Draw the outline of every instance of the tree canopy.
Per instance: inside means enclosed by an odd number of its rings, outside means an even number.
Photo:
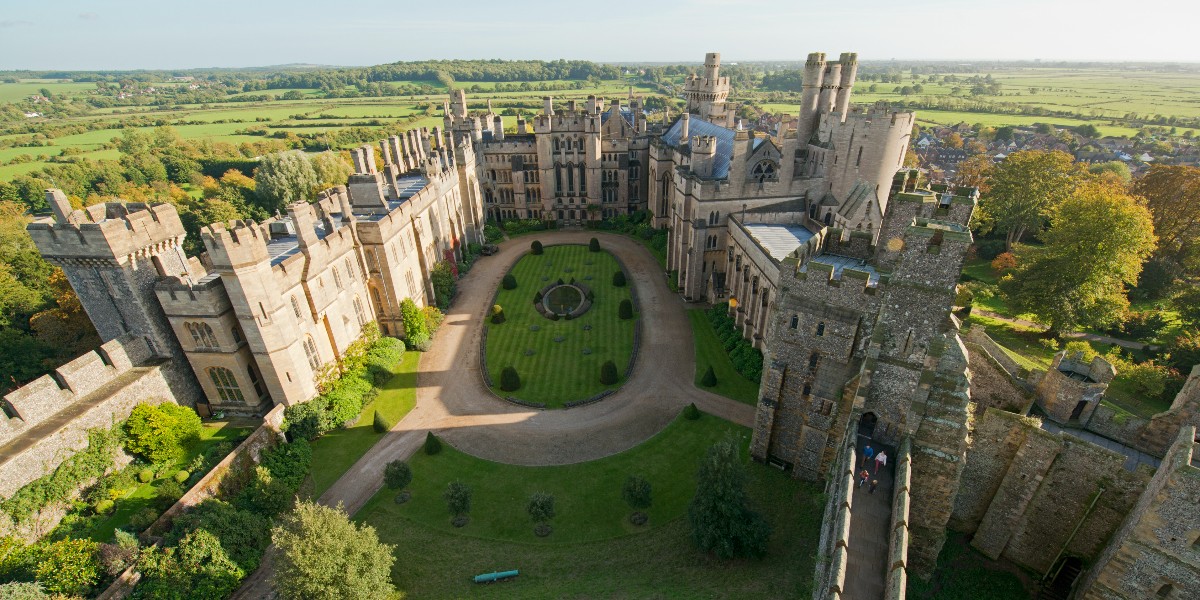
[[[1040,231],[1057,205],[1073,193],[1080,170],[1070,155],[1063,151],[1016,151],[990,171],[987,183],[990,189],[981,199],[976,221],[983,232],[994,230],[1006,234],[1006,250],[1011,252],[1013,244],[1019,243],[1029,231]]]
[[[749,556],[760,556],[765,553],[771,529],[763,516],[749,508],[744,488],[746,479],[745,467],[740,458],[734,439],[726,439],[710,447],[700,464],[697,476],[697,489],[688,509],[688,517],[694,542],[698,548],[724,559]]]
[[[298,503],[292,511],[282,516],[280,523],[272,531],[272,541],[280,551],[274,578],[275,586],[283,598],[291,599],[338,598],[387,599],[394,593],[390,573],[394,560],[392,546],[380,542],[374,527],[352,523],[341,507],[331,508],[307,501]]]

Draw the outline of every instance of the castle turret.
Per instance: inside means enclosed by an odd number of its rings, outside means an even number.
[[[835,111],[845,116],[849,106],[851,95],[856,78],[858,66],[856,53],[842,53],[839,60],[841,68],[841,73],[839,85],[837,92]]]
[[[816,129],[818,114],[818,104],[825,65],[825,53],[810,53],[806,61],[802,84],[802,96],[797,127],[797,138],[802,148]]]

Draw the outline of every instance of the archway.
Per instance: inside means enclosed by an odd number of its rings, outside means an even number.
[[[871,438],[875,429],[878,419],[878,417],[872,412],[867,412],[860,417],[858,427],[858,435],[865,437],[869,439]]]

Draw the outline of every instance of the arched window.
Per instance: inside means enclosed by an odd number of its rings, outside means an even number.
[[[825,331],[825,323],[823,322],[819,322],[816,331],[816,336],[823,336]]]
[[[797,329],[798,327],[798,315],[794,315],[791,317],[790,324],[790,328],[793,329]]]
[[[752,176],[759,181],[772,180],[776,179],[776,168],[773,162],[769,160],[763,160],[756,164],[752,171]]]
[[[802,395],[807,396],[811,395],[812,387],[811,389],[811,384],[806,383],[803,387]]]
[[[335,284],[335,286],[338,290],[342,290],[342,283],[339,269],[335,265],[332,269],[332,273]],[[393,246],[393,252],[395,252],[395,248]]]
[[[356,281],[356,271],[352,263],[350,258],[346,258],[344,262],[347,272],[350,281]]]
[[[358,296],[354,296],[353,303],[356,314],[357,320],[360,326],[363,326],[367,322],[361,300]]]
[[[824,224],[828,226],[832,225],[832,213],[826,213],[824,217]]]
[[[241,390],[236,381],[233,372],[226,368],[222,367],[210,367],[207,371],[222,402],[226,403],[239,402],[244,403],[244,397]]]
[[[819,353],[813,352],[810,356],[808,366],[809,370],[814,369],[817,367],[819,360]]]
[[[302,319],[303,317],[299,303],[295,296],[291,296],[290,301],[295,315],[297,319]]]
[[[815,219],[816,217],[817,210],[817,206],[816,204],[812,204],[809,208],[809,217]]]
[[[185,325],[193,339],[194,344],[198,348],[217,348],[219,345],[216,339],[213,331],[209,325],[205,323],[189,322]]]
[[[321,360],[314,341],[311,336],[305,336],[303,343],[303,345],[310,368],[315,372],[319,370],[321,366]]]

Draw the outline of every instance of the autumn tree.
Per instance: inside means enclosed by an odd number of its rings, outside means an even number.
[[[989,192],[981,198],[977,222],[983,232],[994,230],[1006,233],[1006,251],[1012,251],[1014,244],[1021,241],[1025,234],[1042,228],[1056,207],[1072,194],[1078,182],[1079,169],[1071,155],[1061,151],[1035,151],[1014,152],[991,171],[988,178]]]
[[[962,186],[979,188],[981,194],[987,194],[990,189],[988,182],[990,176],[994,168],[991,158],[985,155],[974,155],[960,162],[957,168],[956,183]]]
[[[1101,327],[1115,322],[1129,307],[1125,286],[1135,285],[1144,262],[1155,247],[1154,230],[1149,210],[1139,204],[1118,185],[1104,181],[1089,181],[1082,184],[1052,212],[1050,229],[1042,235],[1046,245],[1041,248],[1023,246],[1017,250],[1017,267],[1000,281],[1000,287],[1014,309],[1020,312],[1033,314],[1049,325],[1049,335],[1056,336],[1078,326]]]
[[[957,133],[952,133],[945,139],[945,143],[949,148],[959,149],[963,148],[964,141],[961,135]]]
[[[1133,193],[1143,198],[1152,216],[1155,233],[1159,240],[1154,259],[1162,261],[1174,275],[1197,274],[1200,270],[1200,168],[1187,166],[1156,165],[1133,185]]]

